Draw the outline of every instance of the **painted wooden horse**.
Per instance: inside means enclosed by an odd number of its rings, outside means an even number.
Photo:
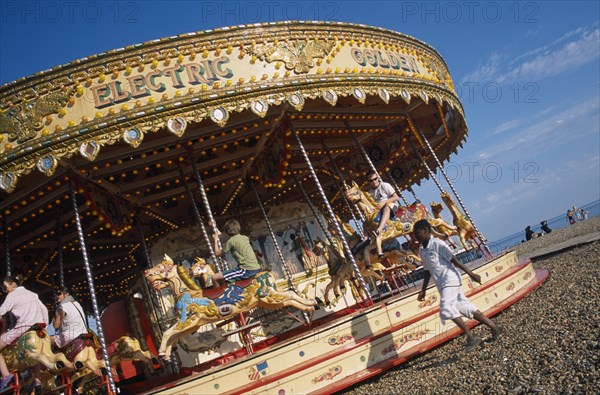
[[[77,393],[81,393],[86,384],[95,378],[104,376],[106,373],[106,365],[102,353],[101,347],[96,334],[88,334],[86,333],[73,341],[64,348],[66,355],[76,364],[83,364],[83,368],[73,373],[70,378],[72,383],[80,379],[82,380],[78,383]],[[152,369],[158,364],[157,359],[148,351],[143,351],[138,340],[128,336],[122,336],[115,341],[115,349],[109,356],[109,362],[112,367],[123,361],[129,360],[134,361],[140,361]]]
[[[437,223],[436,226],[432,225],[436,230],[444,235],[443,239],[447,241],[452,247],[457,247],[454,243],[451,238],[453,236],[457,236],[459,235],[457,227],[449,224],[445,222],[441,215],[441,211],[443,211],[443,204],[436,202],[431,202],[430,205],[431,209],[434,219],[441,221],[441,223]]]
[[[483,244],[483,241],[479,239],[473,225],[461,211],[452,198],[447,192],[442,192],[440,196],[453,216],[453,224],[457,227],[458,236],[464,248],[467,250],[471,248],[475,250],[481,248],[483,253],[489,255],[487,256],[492,257],[491,250],[482,248]]]
[[[352,181],[352,186],[346,186],[344,193],[347,200],[352,203],[357,205],[365,215],[364,229],[367,234],[371,234],[378,228],[378,224],[375,220],[379,212],[377,208],[377,204],[373,198],[367,193],[362,191],[356,183]],[[385,229],[377,237],[372,240],[370,245],[366,248],[363,253],[365,261],[371,263],[369,251],[376,247],[378,256],[383,256],[382,242],[390,239],[409,235],[412,231],[412,227],[415,220],[405,221],[401,218],[395,218],[388,221]],[[423,215],[418,213],[415,217]]]
[[[57,353],[53,352],[51,340],[45,329],[46,324],[36,324],[30,330],[26,332],[16,341],[2,350],[2,355],[10,371],[23,371],[40,363],[49,370],[55,372],[65,369],[74,369],[74,364],[68,360],[64,354],[60,352]]]
[[[327,260],[329,267],[330,282],[326,286],[324,293],[325,304],[330,306],[331,302],[329,294],[332,290],[336,300],[341,296],[341,288],[345,286],[346,281],[349,281],[355,275],[351,265],[346,259],[342,251],[338,250],[339,246],[332,246],[330,243],[317,239],[313,251],[318,255],[322,256]],[[378,280],[382,280],[384,278],[378,273],[385,268],[377,262],[373,263],[368,269],[364,260],[356,260],[357,264],[361,273],[364,278],[372,277]]]
[[[302,298],[291,291],[277,291],[275,284],[275,278],[271,272],[260,272],[253,278],[246,281],[235,283],[212,291],[211,295],[196,285],[189,272],[181,266],[175,264],[166,254],[163,261],[151,268],[145,270],[144,274],[148,282],[156,289],[170,287],[175,296],[175,308],[179,314],[179,319],[175,324],[164,332],[159,350],[159,355],[166,359],[170,358],[172,348],[181,337],[195,332],[202,326],[208,323],[220,321],[257,307],[263,307],[269,309],[280,309],[284,307],[291,306],[306,312],[314,311],[316,304],[315,300]],[[213,270],[203,259],[197,259],[192,268],[192,275],[197,271],[198,275],[210,275]]]
[[[434,216],[432,217],[425,206],[418,201],[417,201],[408,206],[400,206],[395,214],[395,219],[404,222],[409,222],[413,224],[422,219],[426,219],[430,224],[432,228],[432,234],[436,237],[441,239],[450,241],[452,243],[448,235],[454,232],[453,235],[457,235],[457,228],[456,227],[445,222],[439,213],[440,210],[436,212],[437,207],[434,208],[433,202],[431,205]],[[412,235],[408,237],[412,242]]]
[[[152,370],[154,366],[158,365],[158,361],[154,355],[149,351],[142,350],[139,340],[135,338],[127,336],[122,336],[114,342],[116,348],[110,355],[110,361],[111,367],[124,361],[140,361]]]
[[[382,246],[382,242],[397,237],[404,236],[411,237],[414,223],[422,219],[427,219],[433,228],[432,233],[435,237],[442,238],[446,236],[435,229],[446,224],[443,220],[432,218],[424,205],[418,202],[416,202],[407,207],[401,206],[397,211],[394,218],[388,221],[384,230],[372,241],[370,246],[365,251],[365,260],[369,259],[368,251],[376,247],[379,258],[383,255]],[[379,213],[376,201],[367,193],[362,191],[354,181],[351,186],[346,186],[344,193],[348,201],[358,206],[365,215],[364,229],[369,235],[378,228],[378,224],[375,220]]]

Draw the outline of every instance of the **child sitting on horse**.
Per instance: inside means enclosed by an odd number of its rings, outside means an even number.
[[[261,269],[260,265],[253,248],[248,237],[244,235],[240,234],[241,226],[239,222],[234,219],[230,219],[223,225],[223,230],[229,237],[221,251],[219,240],[220,233],[217,228],[213,236],[215,254],[218,258],[224,253],[230,252],[239,265],[237,268],[229,269],[216,273],[212,278],[216,286],[222,281],[233,282],[244,279],[253,278]]]

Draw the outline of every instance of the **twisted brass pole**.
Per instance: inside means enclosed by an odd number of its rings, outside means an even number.
[[[344,248],[345,255],[350,262],[354,272],[369,301],[372,303],[372,298],[368,288],[357,264],[354,258],[346,238],[342,230],[341,225],[338,221],[323,189],[310,160],[303,144],[292,123],[290,123],[291,130],[299,146],[300,150],[309,170],[311,176],[315,182],[320,195],[324,202],[325,206],[335,228],[336,232],[340,235],[340,239]]]
[[[116,394],[116,388],[112,372],[107,346],[105,341],[103,328],[100,318],[100,312],[98,306],[94,281],[91,263],[88,254],[83,230],[77,202],[75,189],[72,180],[69,185],[70,187],[70,195],[72,203],[80,246],[82,252],[88,285],[89,287],[91,300],[94,313],[94,317],[97,323],[98,337],[101,347],[104,361],[106,365],[106,369],[110,388],[113,393]]]

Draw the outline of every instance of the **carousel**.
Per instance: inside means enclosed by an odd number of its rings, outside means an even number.
[[[455,325],[439,325],[439,295],[433,286],[424,302],[417,300],[422,270],[411,228],[418,219],[429,219],[435,235],[447,241],[483,280],[481,285],[463,281],[464,293],[487,315],[495,315],[539,286],[549,274],[519,260],[513,251],[494,257],[442,165],[464,143],[468,131],[463,110],[444,60],[431,46],[411,37],[389,30],[353,24],[299,21],[248,25],[184,34],[121,48],[65,64],[0,86],[0,203],[3,273],[25,275],[25,284],[54,312],[58,287],[70,287],[94,323],[89,332],[64,349],[50,348],[47,328],[40,322],[2,352],[15,378],[4,391],[22,393],[32,378],[27,370],[43,360],[44,393],[172,393],[217,394],[266,393],[332,393],[389,369],[461,334]],[[237,219],[262,269],[252,278],[233,283],[211,284],[211,274],[238,266],[234,258],[221,252],[228,239],[216,236],[225,221]],[[378,205],[367,192],[366,173],[372,172],[393,187],[402,204],[384,230],[376,233]],[[427,206],[410,188],[427,180],[436,184],[441,195]]]

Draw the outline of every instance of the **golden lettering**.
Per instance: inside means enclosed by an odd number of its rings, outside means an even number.
[[[172,86],[175,88],[180,88],[186,86],[181,82],[179,74],[180,70],[181,72],[181,67],[182,66],[178,65],[176,66],[168,67],[163,70],[163,74],[164,76],[168,76],[170,77],[172,82]]]
[[[111,104],[110,95],[110,88],[105,84],[101,84],[91,88],[94,101],[96,108],[101,108]]]
[[[165,90],[165,85],[162,83],[156,84],[154,80],[162,74],[160,70],[153,70],[146,74],[145,78],[146,82],[146,85],[152,90],[157,92],[161,92]]]
[[[136,76],[131,76],[127,78],[128,83],[131,91],[132,97],[137,98],[146,96],[150,94],[149,89],[146,88],[144,89],[146,83],[143,75],[134,75]]]
[[[200,83],[204,83],[208,84],[209,82],[202,74],[204,70],[200,64],[196,63],[191,63],[189,64],[185,64],[184,67],[188,76],[188,80],[190,84],[195,85]]]
[[[112,95],[112,101],[113,103],[117,103],[125,101],[129,99],[131,94],[128,92],[122,92],[121,89],[121,85],[119,81],[111,81],[109,84]]]

